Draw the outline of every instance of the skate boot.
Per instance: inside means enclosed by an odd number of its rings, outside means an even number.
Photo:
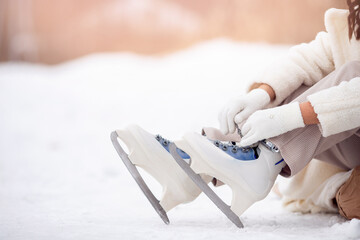
[[[175,141],[176,146],[186,152],[191,158],[191,164],[190,169],[183,168],[191,178],[192,173],[209,175],[214,177],[229,186],[232,190],[233,194],[230,209],[227,210],[223,203],[217,204],[222,201],[218,199],[216,195],[213,200],[206,192],[206,186],[199,184],[198,186],[204,187],[203,191],[236,225],[236,219],[230,213],[234,213],[239,216],[254,203],[266,197],[270,191],[276,179],[282,168],[286,165],[279,152],[268,141],[268,148],[266,143],[260,144],[256,147],[250,148],[242,148],[233,143],[227,144],[217,141],[212,141],[198,134],[192,133],[184,135],[183,139],[179,141]],[[179,159],[176,153],[172,152],[174,158]],[[276,150],[270,151],[271,147]],[[193,180],[197,181],[194,176]]]
[[[201,192],[197,185],[192,181],[176,162],[169,152],[170,141],[161,137],[160,135],[152,135],[136,125],[132,125],[123,130],[118,130],[112,133],[112,141],[120,156],[139,185],[153,206],[165,223],[169,223],[165,212],[167,212],[176,206],[182,203],[186,203],[194,200]],[[162,196],[160,202],[155,198],[142,179],[135,166],[141,167],[158,181],[163,186]],[[183,151],[177,148],[177,152],[188,164],[191,158]],[[128,156],[123,150],[117,142],[117,138],[120,138],[126,145],[129,151]],[[211,181],[211,177],[204,175],[202,177],[207,183]]]

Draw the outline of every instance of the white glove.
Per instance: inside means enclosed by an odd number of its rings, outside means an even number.
[[[241,130],[243,135],[242,139],[240,143],[241,146],[248,146],[253,144],[261,140],[277,136],[297,128],[303,127],[305,126],[301,112],[299,103],[297,102],[296,102],[273,108],[262,110],[257,111],[251,115],[243,126]]]
[[[220,124],[220,129],[224,135],[225,134],[233,133],[236,129],[236,124],[241,124],[245,120],[253,113],[258,110],[263,108],[270,103],[270,97],[266,91],[262,89],[254,89],[248,93],[230,101],[222,110],[218,116]]]

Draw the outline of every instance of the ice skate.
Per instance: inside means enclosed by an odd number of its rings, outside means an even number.
[[[255,148],[241,148],[233,144],[227,144],[217,141],[210,141],[206,138],[198,134],[190,133],[184,136],[182,140],[175,142],[176,146],[186,152],[191,158],[191,165],[189,169],[183,164],[183,169],[187,172],[189,176],[197,174],[206,174],[212,176],[228,185],[232,190],[233,194],[231,206],[228,210],[220,198],[211,193],[210,199],[235,223],[233,213],[239,216],[254,203],[266,197],[270,191],[278,174],[285,165],[284,161],[278,152],[269,150],[272,146],[265,146],[265,144],[260,144]],[[197,185],[206,193],[208,189],[201,183]],[[173,156],[177,159],[181,158],[176,152],[172,151]],[[194,182],[198,181],[193,177]]]
[[[169,152],[169,146],[171,142],[158,135],[153,135],[145,131],[137,125],[130,125],[126,129],[114,131],[111,136],[112,141],[118,153],[137,183],[153,206],[165,223],[168,224],[169,220],[166,213],[179,204],[189,202],[195,199],[201,192],[197,185],[193,182],[175,161]],[[161,200],[157,200],[141,177],[135,166],[141,167],[158,181],[162,185],[163,189]],[[176,150],[181,157],[185,161],[189,162],[189,156],[184,152],[179,149]],[[129,151],[127,155],[118,142],[117,138],[119,138],[125,143]],[[211,181],[211,177],[205,176],[202,177],[207,183]]]

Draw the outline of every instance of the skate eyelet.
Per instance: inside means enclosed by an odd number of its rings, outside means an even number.
[[[220,141],[214,141],[214,145],[217,147],[221,146],[220,145]]]
[[[222,150],[227,151],[228,147],[227,145],[223,145],[222,148]]]
[[[236,146],[234,146],[231,151],[233,153],[237,153],[238,149],[238,147]]]
[[[163,143],[164,146],[166,146],[170,143],[169,142],[168,140],[164,140]]]
[[[279,152],[279,149],[277,147],[273,146],[271,150],[274,152]]]
[[[250,150],[247,148],[241,148],[241,151],[245,153],[246,153]]]
[[[160,141],[161,140],[161,136],[160,135],[156,135],[156,137],[155,137],[157,141]]]

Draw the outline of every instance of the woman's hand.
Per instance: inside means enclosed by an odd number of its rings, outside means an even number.
[[[301,111],[300,106],[298,102],[292,103],[269,109],[261,110],[255,112],[248,118],[246,122],[241,129],[243,136],[240,143],[241,146],[248,146],[253,144],[261,140],[277,136],[297,128],[303,127],[305,126]]]
[[[239,97],[236,99],[230,101],[223,109],[219,114],[220,130],[225,134],[234,133],[236,129],[236,124],[240,125],[252,114],[256,111],[265,107],[271,100],[269,95],[266,90],[262,89],[254,89],[248,93]]]

